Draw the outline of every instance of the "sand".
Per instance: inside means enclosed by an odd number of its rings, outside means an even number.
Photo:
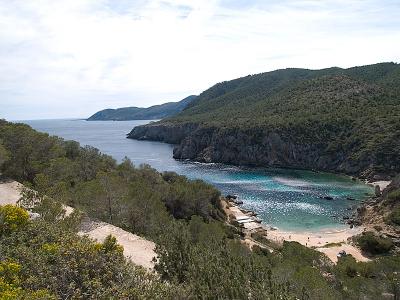
[[[366,182],[367,184],[375,187],[377,185],[379,186],[381,191],[387,187],[391,182],[392,181],[377,181],[373,182]]]
[[[77,234],[83,235],[87,235],[91,238],[100,242],[101,242],[110,234],[116,237],[119,244],[124,247],[124,255],[135,264],[143,267],[149,270],[153,269],[154,265],[153,258],[157,256],[154,251],[155,247],[154,243],[120,228],[104,222],[98,222],[90,221],[90,226],[85,225],[90,229],[86,231],[81,231]],[[13,204],[15,205],[21,196],[20,191],[23,185],[15,181],[7,181],[5,182],[0,182],[0,205]],[[71,207],[65,206],[67,216],[75,209]]]
[[[243,225],[248,237],[253,232],[257,231],[266,233],[265,236],[269,239],[278,243],[282,243],[284,241],[296,241],[307,247],[313,248],[325,254],[332,262],[336,263],[338,259],[337,255],[342,249],[359,261],[368,261],[369,259],[362,254],[360,249],[359,249],[350,243],[350,238],[364,231],[364,227],[357,227],[350,229],[337,230],[333,229],[316,232],[296,232],[284,231],[273,227],[260,224],[256,222],[250,222]],[[248,216],[249,214],[242,211],[238,206],[231,203],[227,204],[224,200],[222,202],[226,213],[229,217],[229,219],[234,219],[238,217]],[[332,243],[341,243],[341,246],[333,246],[325,247],[325,245]]]
[[[154,268],[153,258],[156,257],[156,253],[154,251],[155,247],[155,243],[154,243],[136,235],[126,231],[120,228],[110,224],[102,222],[96,223],[97,227],[89,231],[83,232],[79,232],[80,235],[86,235],[95,240],[102,242],[109,235],[116,237],[117,241],[124,249],[124,255],[129,259],[135,264],[143,267],[150,270]]]
[[[19,183],[15,181],[2,181],[4,182],[0,182],[0,205],[13,204],[15,205],[20,198],[21,197],[20,190],[22,188],[22,184]]]

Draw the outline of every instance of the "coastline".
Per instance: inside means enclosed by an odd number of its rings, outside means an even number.
[[[227,222],[241,229],[244,235],[243,242],[251,246],[258,243],[253,237],[254,233],[278,245],[282,245],[284,241],[293,242],[297,242],[303,245],[314,249],[323,253],[335,264],[338,260],[337,254],[343,250],[348,254],[350,254],[358,261],[369,261],[369,258],[362,254],[361,250],[352,244],[351,238],[356,235],[361,234],[366,228],[361,226],[351,228],[339,229],[332,228],[312,232],[308,231],[299,232],[283,230],[266,224],[262,224],[254,212],[241,208],[231,199],[224,199],[221,201],[224,210],[228,218]]]

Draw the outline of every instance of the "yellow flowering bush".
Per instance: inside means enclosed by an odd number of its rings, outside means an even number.
[[[60,247],[58,244],[52,243],[46,243],[41,246],[42,250],[47,254],[53,255],[57,254],[58,251]]]
[[[29,215],[27,211],[19,207],[9,204],[4,206],[0,206],[0,235],[7,234],[17,230],[27,224],[29,219]]]
[[[57,299],[54,295],[50,294],[47,289],[42,289],[35,291],[25,290],[20,286],[21,280],[19,277],[19,274],[21,270],[21,265],[15,262],[11,261],[2,261],[0,264],[0,300],[28,299],[37,300],[53,300]]]
[[[15,299],[21,294],[22,290],[19,286],[19,279],[18,275],[20,271],[21,267],[20,265],[14,262],[8,261],[0,262],[0,300]]]

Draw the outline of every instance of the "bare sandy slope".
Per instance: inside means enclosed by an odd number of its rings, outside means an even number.
[[[92,222],[92,224],[95,224],[94,228],[88,231],[84,232],[82,231],[78,233],[81,235],[87,235],[91,238],[101,242],[109,235],[116,237],[118,244],[124,247],[124,255],[131,260],[134,264],[142,266],[148,269],[153,269],[154,265],[153,258],[157,256],[154,251],[155,247],[154,243],[136,235],[126,231],[120,228],[110,224],[102,222]]]
[[[374,186],[378,185],[379,186],[381,191],[387,187],[391,182],[392,181],[377,181],[373,182],[365,182],[369,185]]]
[[[15,181],[7,181],[3,182],[0,182],[0,205],[12,204],[16,204],[20,197],[20,189],[22,186],[21,184]]]
[[[329,230],[317,232],[287,232],[279,230],[269,230],[267,236],[269,238],[277,242],[288,241],[296,241],[305,246],[314,248],[328,256],[335,264],[338,260],[337,255],[340,251],[344,250],[347,254],[351,254],[357,261],[369,261],[369,259],[362,254],[361,250],[349,243],[348,239],[363,232],[364,228],[362,227],[357,227],[352,229],[336,230]],[[341,243],[341,246],[328,247],[324,246],[332,243]]]
[[[120,228],[107,223],[90,221],[89,230],[79,232],[80,235],[87,235],[91,238],[101,242],[110,234],[116,237],[118,243],[124,247],[124,255],[131,260],[134,264],[142,266],[148,269],[152,269],[154,266],[153,258],[157,256],[154,251],[155,247],[154,243],[129,232],[125,231]],[[15,181],[9,181],[5,182],[0,182],[0,205],[15,204],[21,196],[20,191],[22,184]],[[73,207],[66,206],[65,208],[68,216],[73,211]]]

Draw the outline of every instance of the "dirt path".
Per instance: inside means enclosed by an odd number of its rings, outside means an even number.
[[[0,205],[12,204],[16,204],[20,197],[20,190],[23,186],[21,184],[15,181],[3,181],[5,182],[0,182]]]
[[[134,263],[134,264],[139,265],[147,269],[153,269],[154,265],[153,258],[156,257],[156,253],[154,251],[155,247],[155,243],[154,243],[134,234],[133,234],[113,225],[107,223],[101,222],[95,222],[91,221],[91,229],[87,231],[80,231],[79,234],[82,235],[86,235],[95,240],[100,242],[104,241],[107,236],[111,234],[112,236],[116,237],[117,241],[124,249],[124,255]]]
[[[81,235],[87,235],[91,238],[101,242],[110,234],[116,237],[119,244],[124,247],[124,255],[134,263],[134,264],[139,265],[147,269],[153,269],[154,265],[153,258],[157,256],[154,251],[155,247],[154,243],[120,228],[104,222],[100,222],[88,221],[91,223],[86,225],[87,230],[78,232]],[[15,181],[7,181],[5,182],[0,182],[0,205],[12,204],[16,204],[21,195],[20,190],[23,185]],[[67,215],[73,211],[73,207],[66,206]]]
[[[323,253],[335,263],[337,263],[338,259],[337,255],[340,251],[344,250],[348,255],[350,254],[358,261],[364,262],[369,261],[370,261],[370,259],[362,255],[360,250],[357,248],[351,245],[347,244],[341,244],[343,245],[332,247],[323,247],[315,249]]]

